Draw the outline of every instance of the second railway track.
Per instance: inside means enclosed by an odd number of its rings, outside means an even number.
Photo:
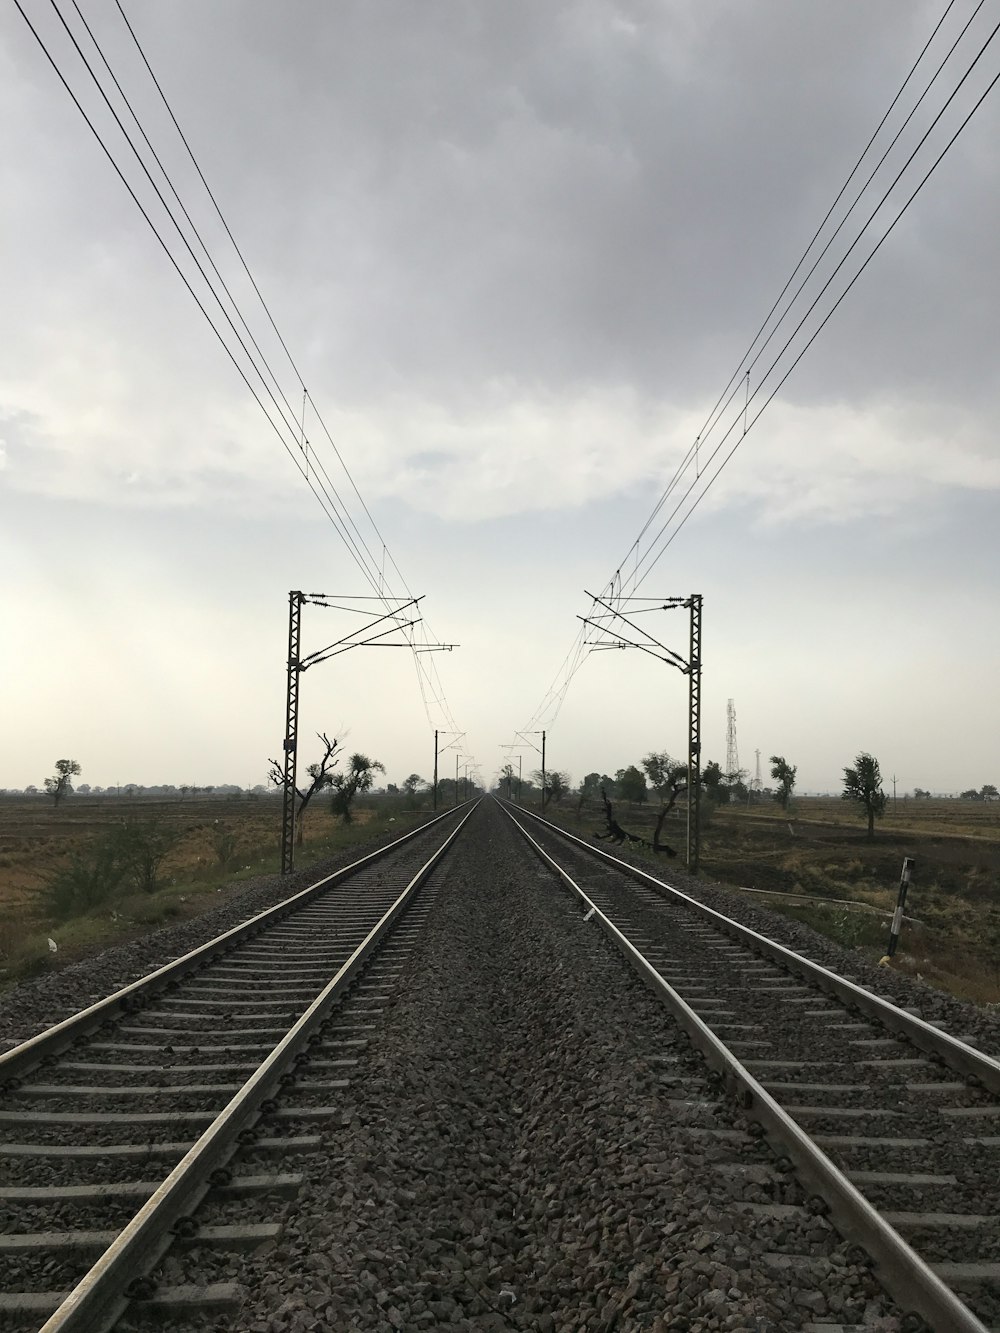
[[[909,1315],[910,1326],[972,1332],[1000,1327],[1000,1063],[858,987],[741,926],[548,822],[509,807],[507,812],[540,854],[600,912],[613,939],[669,1000],[676,999],[689,1013],[686,1029],[740,1102],[833,1213],[843,1231],[873,1253],[883,1281]]]

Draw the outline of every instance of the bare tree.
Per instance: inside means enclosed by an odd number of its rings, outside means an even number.
[[[651,843],[640,835],[633,834],[624,829],[615,818],[613,806],[607,794],[606,788],[602,786],[600,790],[605,813],[606,832],[593,835],[598,840],[608,840],[619,846],[629,843],[652,848],[656,852],[662,852],[672,857],[676,855],[675,851],[665,844]]]
[[[335,738],[331,741],[325,733],[316,733],[323,746],[323,753],[319,762],[309,765],[306,771],[311,780],[309,786],[303,790],[296,787],[295,791],[298,803],[296,809],[296,843],[301,846],[304,836],[304,813],[310,802],[317,793],[333,785],[334,776],[332,770],[339,761],[340,756],[336,753],[341,739]],[[283,767],[276,760],[269,759],[268,779],[274,785],[280,787],[284,785]]]

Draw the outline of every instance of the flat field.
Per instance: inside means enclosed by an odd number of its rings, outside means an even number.
[[[859,948],[876,959],[886,951],[889,918],[896,904],[903,856],[914,857],[915,865],[902,939],[893,965],[957,995],[981,1003],[1000,1003],[1000,802],[899,799],[876,824],[874,839],[869,840],[862,812],[838,798],[801,797],[784,814],[775,803],[718,806],[703,802],[701,872],[704,877],[803,921],[844,944]],[[666,879],[671,865],[684,863],[686,814],[683,809],[669,817],[662,836],[679,854],[676,862],[648,853]],[[574,810],[571,799],[563,802],[557,817],[584,837],[603,829],[600,805]],[[616,818],[627,831],[650,837],[656,813],[653,804],[632,806],[623,802],[615,805]]]
[[[0,985],[40,969],[59,966],[166,923],[187,919],[218,903],[218,896],[251,875],[272,873],[278,869],[282,801],[276,797],[190,797],[172,800],[72,795],[55,807],[47,798],[0,798]],[[51,891],[54,880],[75,864],[99,865],[96,851],[128,823],[166,847],[153,893],[130,888],[127,883],[86,911],[60,911]],[[296,851],[296,866],[304,866],[337,850],[368,839],[387,824],[371,808],[356,809],[353,823],[344,827],[329,811],[328,802],[317,800],[304,819],[305,842]]]

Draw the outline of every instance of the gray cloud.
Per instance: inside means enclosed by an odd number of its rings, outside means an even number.
[[[428,579],[446,584],[452,636],[471,638],[466,710],[487,712],[476,691],[504,652],[546,542],[551,596],[530,622],[523,686],[504,681],[511,726],[523,721],[563,654],[582,580],[611,572],[939,15],[940,4],[701,0],[663,6],[608,0],[548,3],[235,2],[183,9],[135,0],[127,8],[301,365],[367,496]],[[185,607],[190,582],[202,579],[197,626],[208,623],[255,541],[248,515],[282,556],[245,563],[268,588],[244,607],[245,660],[265,651],[256,636],[310,556],[346,588],[343,562],[317,539],[318,522],[302,523],[292,559],[281,535],[289,515],[313,504],[11,9],[0,18],[0,116],[11,126],[0,160],[0,221],[5,239],[0,384],[8,493],[48,495],[56,524],[76,502],[104,501],[97,520],[77,515],[98,571],[143,543],[142,513],[157,515],[146,578],[167,608]],[[856,590],[874,555],[858,533],[896,550],[914,513],[978,569],[987,560],[979,524],[995,507],[998,111],[990,101],[743,448],[699,518],[708,537],[678,545],[664,588],[703,582],[717,616],[739,624],[725,650],[737,681],[765,689],[752,634],[755,597],[738,605],[729,585],[752,543],[777,549],[761,580],[777,603],[783,559],[808,576],[838,567],[831,604],[854,605],[868,635],[882,624],[878,589]],[[112,4],[86,6],[158,141],[165,144],[166,117],[135,73]],[[83,579],[68,613],[88,660],[101,663],[108,611],[94,597],[90,638]],[[901,604],[939,565],[913,534],[904,549],[914,571],[896,570],[893,595]],[[37,598],[49,586],[53,645],[63,605],[57,561],[24,585]],[[194,178],[175,143],[166,159],[191,200]],[[791,661],[816,664],[791,627],[782,641]],[[24,528],[10,557],[32,571],[32,532]],[[188,686],[180,656],[170,696],[180,717]],[[476,616],[482,586],[518,585]],[[227,669],[224,644],[198,668],[216,677]],[[230,258],[224,268],[249,311],[249,289]],[[197,214],[214,245],[220,228],[202,202]],[[246,717],[264,709],[255,687],[242,695]],[[240,756],[268,750],[255,731]],[[111,606],[116,581],[109,573],[99,595]],[[385,736],[410,734],[387,714]],[[214,565],[231,541],[233,568]],[[169,634],[157,646],[169,674]]]

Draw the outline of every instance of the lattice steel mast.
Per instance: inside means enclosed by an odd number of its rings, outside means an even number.
[[[735,782],[739,776],[739,760],[737,739],[736,714],[734,699],[729,698],[727,702],[727,740],[726,777],[731,782]]]

